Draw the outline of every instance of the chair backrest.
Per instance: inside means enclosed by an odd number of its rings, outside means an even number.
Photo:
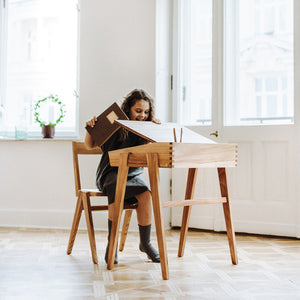
[[[87,149],[84,143],[82,142],[77,142],[73,141],[72,143],[73,159],[74,174],[75,184],[75,188],[76,196],[78,196],[79,192],[81,189],[81,182],[80,177],[79,164],[78,155],[100,155],[103,153],[100,147],[98,147],[91,149]]]

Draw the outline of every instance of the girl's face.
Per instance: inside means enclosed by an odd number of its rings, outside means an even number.
[[[149,116],[150,106],[149,102],[145,100],[141,99],[142,100],[137,100],[134,105],[130,108],[130,120],[145,121],[147,120]]]

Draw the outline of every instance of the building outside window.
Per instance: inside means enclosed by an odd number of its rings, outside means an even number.
[[[230,4],[237,23],[236,30],[232,26],[228,26],[229,34],[235,31],[237,37],[236,44],[228,45],[228,49],[235,49],[236,55],[235,71],[237,75],[235,83],[240,87],[237,96],[237,110],[232,116],[227,109],[225,116],[225,121],[226,125],[275,124],[290,124],[294,121],[293,98],[293,66],[294,62],[293,57],[293,1],[289,0],[249,0],[245,1],[234,1]],[[228,95],[225,106],[229,107],[233,105],[232,98]]]
[[[178,63],[180,71],[177,76],[180,87],[176,101],[178,102],[177,119],[186,125],[211,125],[212,115],[212,102],[217,100],[212,97],[212,90],[217,76],[222,78],[224,90],[223,104],[223,125],[241,125],[290,124],[294,123],[294,57],[293,0],[228,0],[223,2],[223,24],[221,28],[216,28],[215,14],[221,1],[195,0],[178,0],[177,22],[173,24],[179,24],[177,29],[179,53]],[[213,74],[212,70],[216,61],[225,65],[223,74]],[[223,49],[223,59],[218,61],[214,54],[218,53],[218,49]],[[218,34],[222,39],[213,38]]]

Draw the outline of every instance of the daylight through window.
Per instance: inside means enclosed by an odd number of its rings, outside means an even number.
[[[25,127],[30,137],[41,136],[39,124],[34,121],[33,110],[34,104],[39,100],[47,97],[52,94],[57,95],[65,105],[66,115],[63,122],[56,126],[56,136],[74,136],[76,129],[77,83],[78,18],[78,11],[77,0],[6,0],[1,9],[2,22],[0,39],[1,47],[0,57],[1,61],[0,96],[0,136],[5,137],[14,137],[15,127],[20,126]],[[59,113],[59,107],[50,102],[49,106],[44,106],[41,112],[46,121],[54,121]]]

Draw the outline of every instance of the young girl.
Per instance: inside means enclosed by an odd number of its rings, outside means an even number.
[[[153,262],[160,262],[160,257],[158,252],[152,245],[150,241],[152,212],[151,201],[151,195],[149,186],[139,175],[143,173],[143,168],[130,167],[128,175],[124,200],[124,204],[133,204],[138,202],[138,206],[136,210],[140,237],[140,243],[139,247],[140,251],[145,252]],[[108,195],[108,243],[106,248],[105,259],[107,264],[109,241],[115,207],[114,202],[118,167],[110,167],[108,151],[135,146],[147,143],[144,139],[122,128],[121,128],[108,140],[101,146],[103,153],[96,174],[96,183],[98,188]],[[154,112],[153,101],[149,95],[144,91],[140,89],[135,89],[126,96],[121,107],[130,120],[143,121],[151,121],[161,123],[154,119]],[[85,143],[88,148],[93,148],[95,146],[90,134],[86,131]],[[94,117],[85,124],[93,128],[98,118]],[[118,263],[117,250],[114,263]]]

